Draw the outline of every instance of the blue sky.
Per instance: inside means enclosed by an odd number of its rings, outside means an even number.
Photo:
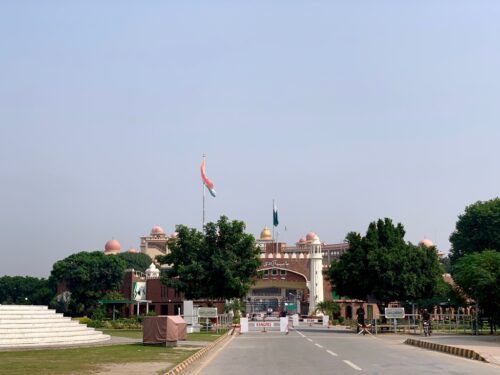
[[[449,249],[448,238],[459,215],[469,203],[498,197],[500,137],[498,94],[500,90],[500,4],[495,1],[289,1],[261,2],[214,1],[201,3],[188,1],[4,1],[0,6],[0,246],[2,253],[0,274],[48,276],[54,262],[78,251],[102,249],[108,239],[117,238],[125,249],[139,246],[139,237],[158,224],[171,233],[177,223],[201,228],[202,190],[199,169],[202,153],[207,154],[207,174],[214,183],[219,196],[207,200],[207,220],[215,220],[222,214],[245,221],[249,232],[258,235],[263,227],[272,225],[272,198],[276,199],[280,217],[279,239],[292,243],[312,229],[326,242],[341,242],[349,231],[365,232],[369,222],[385,216],[405,225],[408,242],[430,237],[443,252]]]

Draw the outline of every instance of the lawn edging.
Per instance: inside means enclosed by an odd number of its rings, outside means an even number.
[[[470,359],[479,360],[479,361],[488,362],[484,357],[477,352],[471,349],[462,348],[454,346],[419,340],[409,338],[403,342],[405,344],[410,345],[418,347],[425,349],[437,351]]]
[[[165,373],[164,375],[174,375],[179,374],[183,371],[187,369],[191,364],[203,357],[213,349],[220,344],[230,338],[233,334],[234,329],[232,329],[211,343],[195,353]]]

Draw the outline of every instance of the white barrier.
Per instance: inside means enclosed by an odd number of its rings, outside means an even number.
[[[323,318],[323,327],[329,327],[329,317],[325,315]]]
[[[280,332],[284,332],[288,333],[288,323],[289,325],[288,318],[286,317],[280,317]]]
[[[294,314],[293,316],[292,314],[292,326],[294,326],[295,327],[299,325],[299,316],[298,314]]]
[[[240,318],[240,333],[247,333],[249,330],[249,325],[248,318],[242,318],[244,317]]]

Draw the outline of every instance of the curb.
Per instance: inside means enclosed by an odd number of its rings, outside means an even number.
[[[475,351],[470,349],[461,348],[453,346],[424,341],[420,340],[410,339],[405,340],[404,344],[410,345],[422,348],[441,352],[470,359],[479,360],[479,361],[488,362],[484,357]]]
[[[218,345],[229,338],[230,338],[234,331],[234,328],[219,338],[200,350],[195,353],[165,373],[163,375],[174,375],[179,374],[186,369],[193,363],[204,356]]]

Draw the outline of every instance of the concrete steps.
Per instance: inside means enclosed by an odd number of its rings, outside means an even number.
[[[47,306],[17,305],[0,305],[0,349],[9,348],[29,348],[57,346],[69,346],[93,344],[109,340],[110,336],[81,324],[69,318],[57,313],[53,310],[49,310]]]

